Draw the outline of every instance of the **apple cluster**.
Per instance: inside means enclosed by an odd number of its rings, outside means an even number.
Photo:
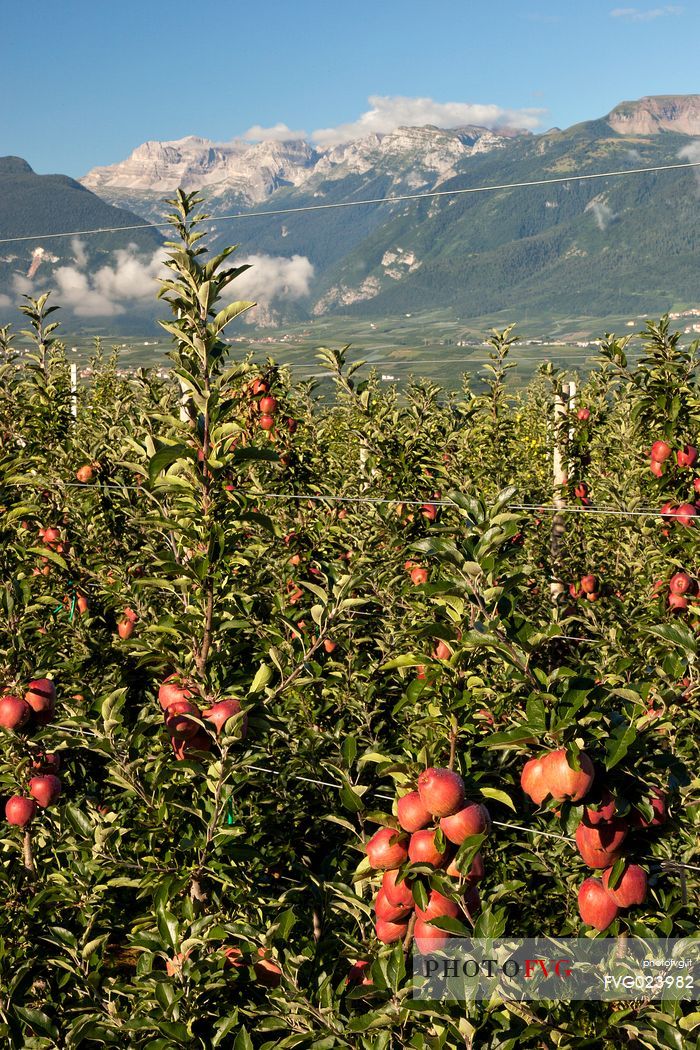
[[[39,753],[32,765],[33,775],[28,782],[28,795],[15,794],[5,804],[5,817],[9,824],[22,827],[26,826],[36,817],[37,807],[46,808],[56,802],[61,792],[61,782],[56,774],[60,768],[60,756],[52,753]],[[8,693],[0,698],[0,726],[12,731],[30,731],[32,727],[49,724],[54,720],[56,694],[54,682],[49,679],[41,678],[30,682],[23,696]]]
[[[241,715],[241,739],[245,738],[247,731],[247,718],[237,698],[223,698],[202,710],[197,704],[203,700],[201,690],[195,683],[173,672],[159,686],[158,698],[177,761],[185,760],[194,753],[211,751],[212,738],[202,722],[206,720],[214,729],[218,737],[230,719]]]
[[[647,891],[647,876],[641,866],[624,861],[622,847],[630,829],[661,826],[666,821],[666,806],[664,794],[656,788],[652,804],[653,814],[651,821],[633,806],[626,817],[618,813],[616,800],[607,788],[602,786],[596,801],[584,806],[581,820],[576,830],[575,837],[579,854],[587,866],[602,873],[602,879],[591,877],[584,880],[578,894],[579,913],[583,922],[603,932],[617,916],[620,909],[644,903]],[[590,795],[595,777],[595,767],[587,754],[580,752],[578,758],[579,770],[570,765],[566,749],[559,749],[528,760],[521,772],[521,786],[524,792],[536,805],[541,805],[547,797],[559,802],[580,802]]]
[[[677,612],[681,612],[687,610],[691,601],[698,595],[698,582],[694,579],[685,571],[680,571],[672,576],[669,582],[668,604],[670,608]]]
[[[688,527],[693,525],[700,509],[700,505],[697,501],[693,503],[688,501],[680,504],[667,502],[659,509],[662,517],[675,520],[678,524]],[[658,440],[652,446],[650,452],[650,470],[657,477],[662,477],[666,465],[673,453],[673,449],[666,441]],[[676,462],[679,469],[691,469],[695,466],[698,456],[698,451],[693,445],[686,445],[676,451]],[[695,496],[700,496],[700,476],[695,476],[693,480],[693,489]],[[663,529],[663,535],[668,536],[668,529]]]
[[[650,452],[650,470],[656,477],[660,477],[664,474],[665,465],[672,455],[673,449],[668,443],[662,440],[656,440],[652,446]],[[676,461],[679,468],[693,468],[697,460],[699,450],[691,445],[686,445],[676,452]],[[696,485],[696,491],[700,490],[700,485]]]
[[[462,872],[456,861],[456,848],[473,836],[490,833],[491,820],[485,805],[466,800],[464,780],[451,769],[431,767],[419,774],[416,788],[398,798],[396,804],[398,829],[386,826],[379,829],[365,845],[371,869],[383,872],[382,882],[374,901],[376,937],[383,943],[388,944],[407,938],[410,919],[414,916],[413,936],[420,951],[428,952],[445,946],[451,934],[432,924],[435,919],[472,917],[481,905],[476,885],[485,874],[481,854],[476,854],[467,873]],[[440,883],[450,896],[431,886],[428,892],[421,880],[423,873],[432,876],[442,872],[453,879],[459,879],[458,889]]]
[[[591,506],[591,501],[589,497],[589,490],[588,485],[584,482],[575,483],[574,489],[574,493],[576,497],[580,502],[582,506]]]
[[[593,574],[586,574],[580,578],[579,584],[569,584],[569,592],[572,598],[577,600],[583,598],[591,602],[595,602],[600,596],[600,582],[597,576]]]

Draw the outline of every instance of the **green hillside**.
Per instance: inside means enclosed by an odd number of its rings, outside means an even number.
[[[680,171],[530,188],[299,216],[285,216],[285,253],[307,253],[319,270],[315,299],[341,284],[353,290],[369,277],[378,279],[381,289],[375,297],[328,309],[376,317],[450,306],[463,316],[477,317],[509,308],[515,313],[601,316],[622,312],[659,312],[677,306],[698,304],[697,255],[700,244],[700,213],[695,173]],[[688,144],[688,137],[671,133],[635,138],[617,135],[602,120],[541,136],[516,138],[506,148],[469,159],[469,171],[439,186],[446,189],[542,179],[678,162],[679,151]],[[265,251],[279,250],[279,219],[245,224],[245,246]],[[386,250],[398,247],[416,254],[421,267],[397,281],[387,277],[381,262]],[[348,198],[356,188],[337,180],[323,185],[324,203]],[[383,178],[363,184],[362,196],[382,195]],[[288,193],[290,207],[312,203],[312,198]]]
[[[0,157],[0,239],[56,233],[69,233],[86,229],[125,227],[143,223],[143,219],[132,212],[109,205],[76,181],[64,175],[37,175],[21,157]],[[74,254],[71,237],[52,238],[42,236],[42,240],[13,242],[0,244],[0,292],[16,298],[13,279],[16,275],[26,276],[31,265],[33,251],[40,245],[50,256],[50,265],[57,266],[71,261]],[[134,244],[143,251],[153,252],[163,241],[161,234],[155,228],[97,235],[90,237],[88,246],[92,268],[103,265],[113,257],[113,251]],[[41,282],[48,280],[47,263],[42,263],[39,272]]]

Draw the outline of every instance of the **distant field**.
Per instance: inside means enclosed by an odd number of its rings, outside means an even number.
[[[476,380],[488,358],[488,349],[482,342],[492,327],[504,328],[510,321],[505,315],[466,321],[436,313],[372,321],[349,317],[320,318],[275,329],[245,329],[231,340],[234,354],[242,356],[249,352],[258,359],[270,356],[290,367],[298,379],[320,374],[315,350],[320,346],[351,344],[356,357],[367,361],[379,374],[403,383],[410,375],[431,379],[449,388],[459,387],[464,373]],[[610,330],[620,334],[639,331],[644,325],[644,318],[614,317],[598,320],[572,317],[524,320],[516,329],[523,341],[513,354],[518,366],[510,375],[516,385],[527,383],[542,362],[549,361],[570,371],[587,372],[597,352],[596,345],[578,346],[578,342],[591,342]],[[167,365],[168,340],[152,335],[127,337],[102,335],[104,348],[120,345],[123,365],[134,368]],[[91,332],[68,343],[77,347],[76,354],[82,365],[91,353]],[[527,344],[531,339],[543,340],[547,345]]]

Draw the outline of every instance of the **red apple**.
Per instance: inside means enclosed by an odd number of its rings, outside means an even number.
[[[600,823],[605,823],[611,821],[616,815],[616,805],[615,800],[608,790],[604,789],[602,792],[600,801],[595,809],[590,805],[585,807],[584,811],[584,815],[587,825],[594,826]]]
[[[222,948],[222,953],[224,956],[225,964],[236,969],[241,969],[245,965],[243,953],[239,947],[235,946],[226,946]]]
[[[278,987],[282,979],[282,972],[279,966],[270,959],[268,950],[264,948],[260,947],[257,951],[259,958],[253,965],[253,969],[258,983],[268,988],[273,988]]]
[[[135,625],[133,621],[125,618],[117,622],[117,631],[120,639],[127,640],[132,636]]]
[[[171,735],[174,748],[176,743],[182,747],[182,759],[191,757],[195,757],[198,752],[207,752],[211,751],[212,743],[210,735],[201,727],[197,727],[197,731],[191,738],[179,741]]]
[[[398,922],[402,920],[409,914],[412,909],[412,905],[402,905],[396,906],[391,904],[388,900],[384,891],[380,888],[375,901],[375,912],[377,919],[388,922]]]
[[[61,782],[58,777],[50,774],[33,777],[29,780],[29,793],[43,809],[53,804],[59,798],[61,791]]]
[[[435,890],[431,890],[426,908],[421,910],[416,904],[416,914],[418,918],[426,922],[439,917],[445,917],[458,918],[460,915],[460,908],[454,901]]]
[[[418,565],[411,570],[410,576],[411,580],[414,585],[421,585],[427,583],[428,579],[428,570]]]
[[[692,526],[698,513],[697,509],[693,504],[685,503],[679,506],[675,511],[675,516],[679,523],[685,527],[689,527]]]
[[[398,868],[407,860],[408,854],[405,844],[406,836],[393,828],[383,827],[374,834],[366,844],[365,848],[372,868],[376,870]]]
[[[258,405],[259,410],[262,415],[274,416],[277,410],[278,404],[276,399],[271,396],[265,396],[260,401]]]
[[[442,817],[449,816],[457,811],[464,803],[464,782],[461,776],[450,769],[438,767],[429,767],[418,776],[418,790],[421,800],[429,812],[436,817]]]
[[[178,701],[191,700],[195,698],[199,695],[199,691],[195,685],[176,673],[173,673],[164,680],[159,689],[158,696],[159,702],[163,710],[167,710],[171,704]]]
[[[452,654],[451,650],[447,644],[443,640],[439,640],[432,654],[434,659],[444,661],[448,661]]]
[[[202,718],[210,721],[215,726],[217,734],[220,734],[228,720],[241,712],[241,704],[236,698],[229,698],[220,700],[207,709],[202,714]],[[247,731],[247,717],[245,713],[240,721],[241,737],[245,738]]]
[[[274,417],[268,414],[264,414],[259,417],[259,424],[261,428],[265,431],[271,431],[274,427],[275,423],[274,421]]]
[[[576,831],[577,842],[584,841],[587,846],[593,849],[611,852],[618,852],[627,835],[629,828],[626,821],[617,817],[607,821],[598,821],[594,823],[590,823],[585,813]]]
[[[579,852],[585,864],[589,867],[596,869],[602,869],[611,866],[619,857],[621,853],[601,848],[596,848],[590,841],[579,825],[576,832],[576,840]]]
[[[24,697],[25,701],[34,713],[35,720],[41,724],[48,724],[52,719],[54,713],[56,692],[54,682],[46,678],[30,681]]]
[[[367,960],[350,960],[351,966],[346,978],[346,984],[359,984],[365,986],[375,984],[368,972],[371,966],[371,962]]]
[[[404,939],[408,929],[408,922],[389,922],[378,918],[375,924],[375,932],[377,939],[383,943],[388,944],[396,942]]]
[[[650,453],[650,458],[660,463],[664,462],[671,456],[672,450],[671,446],[666,441],[658,440],[652,445]]]
[[[669,584],[670,590],[673,594],[680,595],[686,594],[691,588],[693,584],[692,578],[685,572],[681,571],[672,576]]]
[[[548,783],[545,776],[545,768],[542,757],[530,759],[523,768],[521,775],[521,787],[524,793],[538,806],[542,803],[549,793]]]
[[[49,753],[38,752],[36,759],[32,763],[32,768],[35,772],[57,774],[61,767],[61,759],[59,754],[49,752]]]
[[[667,817],[667,810],[665,794],[658,788],[655,787],[651,789],[651,803],[654,815],[651,821],[648,821],[637,809],[633,808],[630,819],[632,826],[643,828],[660,826],[666,823]]]
[[[601,882],[595,878],[586,878],[578,891],[578,905],[580,917],[585,924],[592,926],[601,932],[607,929],[617,916],[619,911],[618,907]]]
[[[483,860],[481,853],[477,853],[474,858],[466,875],[467,876],[463,876],[457,867],[455,861],[451,861],[446,870],[446,874],[458,878],[465,878],[470,883],[478,883],[483,879],[485,872]]]
[[[647,874],[639,865],[627,863],[615,889],[611,889],[608,884],[613,868],[606,869],[602,875],[602,883],[616,905],[620,908],[626,908],[644,903],[647,892]]]
[[[382,880],[382,889],[389,904],[398,907],[402,907],[409,908],[413,906],[413,897],[409,883],[405,879],[399,883],[396,882],[398,871],[397,869],[392,869],[384,872]]]
[[[594,593],[598,591],[598,581],[595,575],[590,574],[582,577],[580,581],[582,591],[586,594]]]
[[[551,752],[544,756],[542,760],[544,767],[544,780],[553,799],[560,801],[568,800],[578,801],[586,795],[592,784],[594,776],[594,766],[585,752],[580,752],[578,758],[581,771],[576,771],[569,765],[566,749],[560,749]]]
[[[165,713],[166,726],[172,737],[182,740],[192,739],[200,728],[192,718],[201,718],[201,712],[196,705],[186,700],[180,700],[170,704]]]
[[[430,823],[432,818],[430,813],[423,804],[418,791],[413,791],[398,799],[397,806],[398,819],[401,826],[405,831],[411,833],[426,827]]]
[[[583,422],[587,422],[590,418],[591,412],[587,407],[583,407],[578,409],[577,414],[577,419]]]
[[[659,478],[663,476],[663,464],[653,459],[650,462],[650,470],[655,476]]]
[[[676,455],[678,466],[682,468],[687,467],[693,467],[696,461],[698,453],[696,448],[690,445],[686,445],[682,449],[678,451]]]
[[[586,498],[588,495],[588,488],[587,484],[583,483],[578,483],[575,487],[574,491],[577,498],[582,499]]]
[[[257,397],[268,392],[269,390],[269,385],[266,381],[259,377],[251,381],[249,388],[249,391],[253,397]]]
[[[688,599],[682,595],[670,593],[668,597],[668,604],[671,609],[678,611],[684,611],[688,609],[689,605]]]
[[[417,919],[413,932],[414,940],[419,952],[423,954],[429,954],[446,946],[450,939],[450,934],[423,920]]]
[[[7,729],[15,730],[26,724],[30,717],[31,713],[31,709],[28,703],[20,697],[15,695],[5,695],[0,700],[0,725]]]
[[[428,864],[438,868],[442,866],[448,853],[437,850],[434,839],[436,833],[431,829],[417,831],[411,835],[408,848],[408,857],[412,863]]]
[[[9,824],[17,826],[23,827],[30,823],[36,814],[37,808],[36,802],[29,798],[23,796],[15,795],[8,800],[5,806],[5,816]]]
[[[454,844],[460,845],[469,837],[483,833],[489,834],[491,827],[491,820],[487,808],[481,804],[471,802],[452,815],[440,819],[439,825],[446,838]]]

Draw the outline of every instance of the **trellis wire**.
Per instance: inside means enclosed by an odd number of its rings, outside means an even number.
[[[392,204],[423,199],[448,197],[552,185],[578,181],[588,181],[605,178],[618,178],[633,175],[699,167],[700,161],[685,162],[584,174],[571,174],[566,176],[509,183],[398,195],[387,197],[309,205],[298,207],[205,216],[211,223],[262,217],[262,218],[380,204]],[[147,229],[157,230],[170,228],[170,222],[134,224],[126,226],[40,234],[0,238],[0,244],[70,237],[78,237]]]
[[[269,500],[273,499],[324,502],[354,503],[360,505],[397,505],[424,507],[429,506],[458,508],[459,504],[449,499],[420,499],[393,497],[368,497],[312,493],[304,494],[292,493],[262,492],[235,490],[237,494],[251,500]],[[562,508],[548,505],[528,504],[508,504],[506,510],[532,511],[539,513],[569,513],[593,516],[650,517],[660,517],[671,522],[674,518],[674,514],[663,514],[658,509],[648,508],[632,510],[612,508],[603,505],[583,507],[569,506]],[[101,484],[96,485],[89,483],[67,482],[64,487],[74,487],[86,490],[93,489],[100,491],[142,491],[142,486],[135,485]],[[31,486],[29,482],[20,483],[28,487],[41,488],[42,483],[38,481]]]

